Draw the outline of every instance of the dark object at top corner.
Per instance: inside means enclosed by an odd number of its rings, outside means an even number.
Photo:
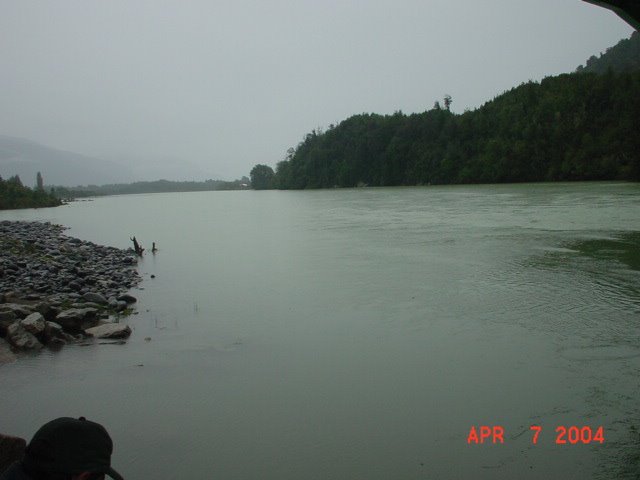
[[[583,1],[612,10],[636,30],[640,30],[640,0],[583,0]]]

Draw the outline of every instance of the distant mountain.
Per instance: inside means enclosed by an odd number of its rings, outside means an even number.
[[[62,185],[67,186],[88,185],[92,184],[97,185],[133,181],[135,178],[130,168],[117,163],[76,153],[53,149],[29,140],[8,136],[0,135],[0,176],[6,179],[17,174],[24,184],[30,186],[35,185],[37,172],[41,172],[44,179],[45,185]]]
[[[579,73],[591,73],[604,74],[610,69],[614,72],[620,73],[623,72],[630,72],[640,70],[640,33],[635,30],[629,39],[623,39],[614,46],[607,49],[605,53],[596,58],[595,54],[588,59],[585,66],[579,66],[576,71]]]

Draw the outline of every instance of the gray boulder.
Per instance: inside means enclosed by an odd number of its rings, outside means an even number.
[[[118,324],[110,323],[112,324],[105,324],[101,325],[91,328],[86,329],[85,332],[88,335],[98,338],[127,338],[131,335],[131,330],[128,325]]]
[[[70,309],[60,312],[56,317],[55,322],[62,326],[63,329],[67,330],[78,331],[83,329],[83,325],[88,321],[94,320],[96,316],[97,310],[93,308],[85,308],[81,309]]]
[[[20,322],[24,329],[30,333],[37,336],[41,334],[45,329],[45,319],[41,313],[36,312],[31,314],[22,320]]]
[[[89,302],[101,305],[105,305],[109,302],[107,300],[102,294],[94,292],[87,292],[82,295],[83,299],[87,302]]]
[[[45,302],[40,302],[34,306],[34,310],[42,314],[45,318],[46,319],[51,319],[55,318],[57,312],[55,310],[49,303]]]
[[[45,323],[44,338],[48,341],[54,338],[65,338],[65,334],[61,325],[55,322],[48,321]]]
[[[68,342],[72,342],[76,340],[74,337],[64,332],[62,326],[57,323],[53,322],[46,322],[44,333],[44,337],[45,341],[49,346],[50,344],[57,345],[62,345]]]
[[[99,317],[95,316],[95,317],[88,318],[84,321],[80,327],[80,330],[83,331],[89,328],[91,328],[97,326],[99,321]]]
[[[7,341],[17,349],[26,350],[32,350],[41,349],[43,345],[39,342],[37,338],[23,327],[20,322],[17,321],[8,327],[7,332]]]
[[[118,302],[119,301],[124,301],[128,304],[137,302],[137,299],[133,296],[129,294],[124,294],[117,297]]]
[[[33,310],[29,307],[25,305],[12,303],[6,303],[4,304],[0,304],[0,312],[12,311],[18,318],[22,319],[33,313]]]

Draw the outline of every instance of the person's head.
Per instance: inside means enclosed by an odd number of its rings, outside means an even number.
[[[110,465],[113,444],[111,439],[104,427],[97,423],[89,421],[82,417],[78,419],[66,417],[61,417],[45,424],[37,431],[26,449],[22,464],[25,471],[33,478],[39,480],[103,480],[106,475],[115,480],[124,480]]]

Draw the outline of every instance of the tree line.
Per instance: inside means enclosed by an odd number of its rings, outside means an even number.
[[[640,39],[636,32],[631,38],[612,48],[599,58],[593,57],[574,73],[545,78],[540,82],[527,82],[506,92],[473,111],[457,114],[450,111],[451,97],[446,95],[442,107],[438,101],[429,111],[407,115],[397,112],[392,115],[365,114],[355,115],[326,130],[313,130],[277,164],[276,171],[257,170],[260,182],[266,177],[268,188],[292,189],[370,186],[594,180],[640,180],[640,139],[635,124],[640,115],[640,71],[632,65],[638,61]]]
[[[31,189],[23,185],[20,179],[17,175],[5,180],[0,177],[0,209],[32,208],[62,205],[62,200],[68,200],[87,197],[126,194],[201,191],[239,190],[249,188],[250,180],[246,177],[232,181],[212,180],[200,181],[174,181],[164,180],[135,182],[128,184],[117,184],[78,186],[74,187],[56,186],[49,186],[46,192],[44,186],[42,176],[38,171],[35,189]]]
[[[163,179],[154,181],[141,181],[125,184],[119,184],[93,185],[70,187],[56,186],[54,192],[57,197],[65,199],[99,196],[148,193],[185,192],[200,191],[235,190],[248,189],[250,181],[246,176],[240,179],[232,181],[213,180],[211,179],[203,181],[172,181]]]
[[[36,188],[32,189],[23,185],[21,179],[16,175],[5,180],[0,176],[0,210],[7,209],[32,208],[37,208],[58,206],[63,203],[51,193],[45,191],[42,176],[38,171]]]

